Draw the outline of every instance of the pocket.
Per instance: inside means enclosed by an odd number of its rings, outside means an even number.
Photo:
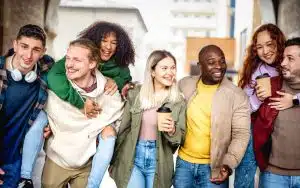
[[[141,118],[142,118],[141,116],[142,110],[137,108],[132,108],[130,109],[131,115],[131,124],[132,128],[138,127],[140,124]]]
[[[176,163],[176,168],[178,168],[182,167],[182,166],[184,163],[184,161],[178,157],[177,156]]]

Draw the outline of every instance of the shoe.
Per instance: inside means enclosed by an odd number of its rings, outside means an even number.
[[[19,181],[18,188],[34,188],[33,185],[33,183],[31,179],[20,178],[22,179]]]

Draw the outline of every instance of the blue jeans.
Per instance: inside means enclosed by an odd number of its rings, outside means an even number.
[[[20,177],[21,159],[20,159],[11,164],[7,164],[0,166],[0,167],[5,173],[1,178],[4,182],[4,184],[2,185],[0,185],[1,188],[13,188],[17,187],[17,185],[19,181]]]
[[[235,174],[234,187],[237,188],[254,188],[255,180],[255,175],[257,167],[257,166],[254,153],[253,144],[253,138],[251,133],[249,142],[244,156],[241,162],[237,168],[235,170]]]
[[[300,188],[300,176],[286,176],[274,174],[270,172],[264,171],[266,172],[261,172],[260,176],[259,187],[260,188]]]
[[[153,188],[154,178],[155,173],[156,169],[156,141],[149,141],[139,140],[136,146],[135,152],[135,156],[134,165],[128,185],[126,186],[129,188]]]
[[[113,155],[115,142],[116,140],[116,136],[110,136],[105,139],[102,138],[100,133],[98,137],[99,141],[99,144],[98,144],[96,153],[93,157],[92,164],[92,168],[88,179],[87,188],[99,188],[100,185],[104,175],[109,165]]]
[[[197,164],[188,162],[182,159],[178,156],[176,161],[176,165],[175,176],[173,182],[174,188],[228,188],[228,185],[229,181],[227,180],[223,183],[219,185],[211,183],[210,180],[211,171],[210,166],[209,164]]]
[[[32,126],[30,128],[25,137],[23,145],[22,157],[21,176],[22,178],[31,179],[32,179],[32,174],[35,163],[38,155],[42,147],[44,139],[43,136],[43,131],[46,126],[47,126],[48,122],[47,114],[42,110],[38,115]]]

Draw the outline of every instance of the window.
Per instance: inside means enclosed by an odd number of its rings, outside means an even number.
[[[247,35],[247,28],[245,28],[240,34],[240,52],[239,63],[239,67],[242,67],[243,65],[243,61],[246,51]]]

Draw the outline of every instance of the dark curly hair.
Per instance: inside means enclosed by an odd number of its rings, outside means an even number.
[[[258,34],[264,31],[266,31],[269,33],[272,40],[275,41],[277,48],[277,55],[274,63],[273,64],[279,71],[280,67],[280,64],[283,59],[283,54],[285,46],[285,37],[281,30],[275,25],[270,23],[262,25],[254,32],[251,42],[247,49],[247,53],[244,61],[244,65],[242,69],[242,71],[240,75],[240,79],[238,85],[243,89],[246,85],[251,84],[251,77],[254,72],[257,68],[259,64],[260,59],[258,56],[256,47],[257,39]]]
[[[135,58],[135,53],[133,45],[131,40],[128,34],[123,28],[123,27],[115,23],[108,22],[104,21],[97,21],[79,33],[78,37],[81,38],[86,38],[94,42],[97,46],[101,46],[101,40],[107,35],[111,33],[115,33],[116,34],[117,42],[117,46],[115,55],[114,55],[116,59],[116,63],[121,66],[127,66],[130,64],[134,64]]]

